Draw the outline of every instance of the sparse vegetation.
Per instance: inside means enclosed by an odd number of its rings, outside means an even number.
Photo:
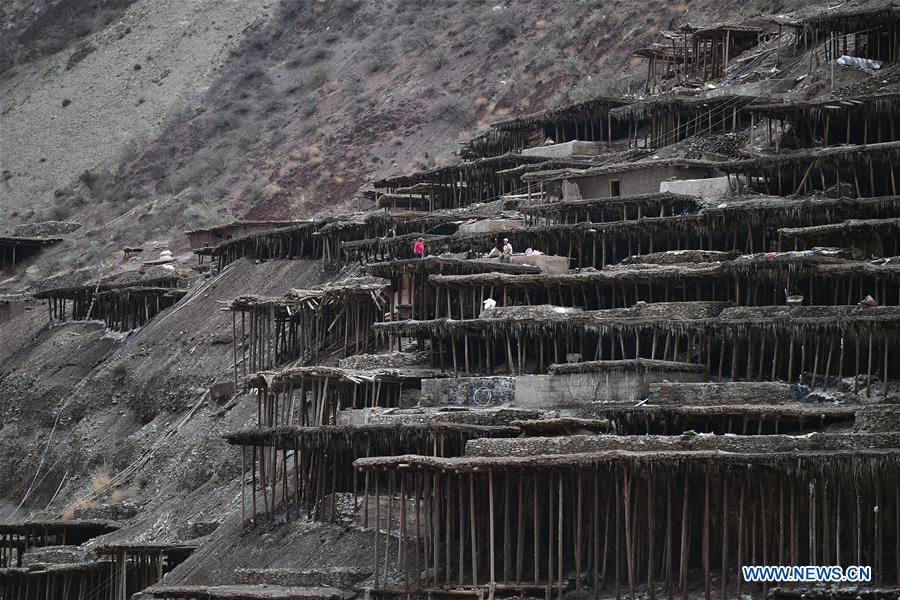
[[[185,223],[192,227],[197,228],[205,226],[209,226],[221,222],[220,212],[215,207],[203,205],[193,205],[184,210],[183,215]]]
[[[598,77],[589,77],[584,78],[569,90],[569,102],[579,102],[593,98],[604,93],[609,93],[609,85],[607,81],[603,81]]]
[[[422,56],[422,63],[428,72],[432,72],[437,71],[447,65],[448,61],[446,56],[440,48],[435,47],[425,51]]]
[[[71,211],[67,206],[61,205],[56,205],[46,209],[43,214],[43,220],[48,220],[63,221],[67,219],[72,215]]]
[[[371,74],[381,71],[386,71],[392,68],[397,63],[392,48],[387,44],[381,44],[372,50],[369,54],[368,60],[366,62],[366,71]]]
[[[408,52],[423,51],[432,49],[436,47],[435,37],[432,32],[425,30],[414,30],[402,39],[402,45],[403,49]]]
[[[47,4],[37,11],[31,2],[10,3],[0,8],[0,21],[11,25],[9,30],[4,31],[4,38],[0,45],[0,73],[18,65],[61,51],[76,41],[84,38],[106,27],[117,19],[136,0],[105,0],[101,2],[84,3],[79,0],[65,0]],[[71,68],[94,50],[83,51],[90,44],[83,40],[67,67]]]
[[[189,187],[203,188],[228,169],[230,165],[238,161],[256,140],[258,133],[249,122],[235,130],[235,126],[240,120],[228,116],[214,117],[205,123],[213,131],[219,131],[225,135],[213,145],[205,147],[194,154],[174,175],[170,183],[172,193],[178,193]]]
[[[521,20],[520,15],[514,6],[497,10],[497,7],[492,7],[488,21],[489,26],[494,40],[497,44],[503,44],[507,43],[517,36],[521,30]]]
[[[306,80],[306,85],[307,89],[312,90],[318,89],[328,82],[330,76],[331,68],[329,63],[323,61],[317,64],[310,69]]]
[[[96,46],[92,43],[88,41],[84,41],[77,45],[75,49],[70,56],[66,64],[66,70],[70,70],[79,63],[96,50]]]
[[[90,481],[90,489],[92,494],[95,495],[103,494],[108,490],[112,483],[112,478],[109,473],[104,467],[95,472]]]
[[[147,475],[142,471],[135,476],[134,482],[138,489],[139,490],[143,490],[147,486],[149,481]]]
[[[471,106],[461,99],[453,96],[447,96],[433,103],[430,113],[430,117],[434,120],[458,125],[462,127],[468,126],[474,118],[474,112]]]
[[[334,3],[334,9],[339,18],[346,19],[352,16],[363,4],[362,0],[336,0]]]
[[[112,370],[112,374],[113,380],[120,383],[127,377],[128,373],[128,369],[125,365],[120,363],[115,366]]]

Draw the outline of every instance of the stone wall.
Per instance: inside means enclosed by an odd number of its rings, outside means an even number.
[[[85,552],[76,546],[66,545],[64,546],[48,546],[37,548],[30,548],[22,557],[22,563],[24,567],[30,567],[35,565],[50,564],[67,564],[84,562],[86,557]]]
[[[511,403],[515,397],[515,384],[516,378],[510,377],[496,376],[498,377],[465,377],[422,380],[422,391],[420,401],[421,405],[433,407],[442,406],[460,406],[483,407],[506,405]]]
[[[424,352],[392,352],[384,354],[361,354],[348,357],[338,361],[338,366],[342,368],[366,370],[382,368],[399,368],[412,366],[427,365],[430,359],[428,351]]]
[[[798,398],[795,386],[787,383],[769,382],[692,383],[673,382],[649,383],[649,394],[652,404],[671,405],[722,405],[745,404],[783,404],[796,402]]]
[[[18,225],[15,229],[15,236],[34,237],[54,236],[73,232],[80,228],[81,224],[77,222],[57,221],[47,221],[43,222],[33,223]]]
[[[856,411],[855,429],[859,431],[872,432],[896,432],[900,431],[900,405],[896,403],[862,407]]]
[[[88,507],[78,508],[74,509],[74,518],[88,520],[105,520],[118,521],[132,519],[138,512],[138,507],[128,502],[113,504],[102,504]]]
[[[503,426],[507,425],[514,420],[531,420],[541,418],[543,414],[541,410],[525,409],[512,407],[483,409],[462,407],[450,407],[441,409],[429,408],[420,408],[403,410],[389,409],[382,412],[373,412],[367,421],[371,424],[407,424],[437,422],[478,425]]]
[[[319,569],[297,570],[281,568],[261,569],[235,569],[234,583],[251,585],[258,584],[305,587],[328,586],[350,588],[371,574],[370,570],[346,567],[337,567],[329,569]]]

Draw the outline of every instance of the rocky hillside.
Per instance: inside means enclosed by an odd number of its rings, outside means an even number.
[[[304,217],[354,207],[353,194],[372,178],[453,160],[458,142],[501,117],[543,109],[600,92],[629,92],[636,68],[629,51],[654,39],[659,30],[680,24],[780,9],[770,1],[713,3],[590,1],[492,3],[467,0],[412,2],[257,0],[239,3],[217,0],[74,3],[59,0],[37,4],[14,3],[1,14],[2,47],[13,49],[0,81],[3,175],[0,197],[4,227],[47,219],[81,221],[83,228],[32,266],[31,278],[52,275],[78,265],[96,269],[124,245],[182,248],[181,231],[234,218]],[[54,44],[38,43],[35,30],[53,31]]]

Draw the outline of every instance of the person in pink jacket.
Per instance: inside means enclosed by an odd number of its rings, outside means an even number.
[[[425,247],[424,238],[420,237],[414,244],[413,249],[414,253],[417,258],[424,258],[425,254]]]

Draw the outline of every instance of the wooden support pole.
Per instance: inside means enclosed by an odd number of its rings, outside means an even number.
[[[477,555],[476,515],[474,484],[474,475],[471,471],[469,474],[469,496],[471,548],[472,582],[473,587],[478,585],[477,564],[478,560]]]
[[[689,479],[686,469],[683,476],[684,483],[683,490],[682,507],[680,561],[680,567],[681,571],[680,580],[680,587],[683,600],[688,600],[688,575],[689,553]]]
[[[494,487],[493,470],[488,469],[488,490],[489,530],[489,557],[490,585],[494,586],[496,582],[495,561],[495,515],[494,492]]]
[[[710,479],[708,469],[704,479],[704,509],[703,532],[702,549],[703,555],[702,559],[704,572],[704,594],[706,599],[709,600],[711,596],[710,579]]]
[[[557,600],[563,600],[563,567],[565,558],[564,551],[564,515],[563,480],[561,474],[557,474],[558,514],[557,537]]]
[[[628,466],[626,465],[623,470],[624,504],[625,530],[625,545],[626,563],[629,586],[629,596],[630,600],[634,600],[635,596],[634,550],[634,544],[632,539],[633,533],[632,528],[633,524],[631,518],[631,494],[630,475]]]

